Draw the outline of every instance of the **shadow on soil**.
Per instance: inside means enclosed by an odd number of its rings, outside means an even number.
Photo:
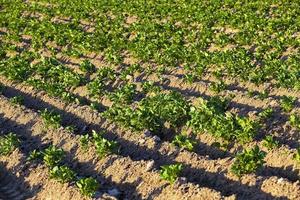
[[[36,193],[41,189],[41,185],[35,185],[32,187],[28,184],[25,182],[24,178],[20,177],[16,177],[13,173],[6,169],[6,163],[0,162],[0,199],[7,200],[24,200],[35,196]]]
[[[187,177],[188,181],[199,185],[203,187],[207,187],[221,192],[222,195],[229,196],[233,194],[237,195],[238,199],[276,199],[271,195],[260,190],[261,185],[250,186],[242,184],[241,182],[228,179],[223,173],[216,173],[208,172],[204,169],[200,168],[195,168],[187,164],[184,165],[183,176]],[[141,146],[133,142],[117,136],[111,131],[106,131],[108,139],[116,139],[123,148],[121,152],[121,156],[129,156],[133,160],[145,160],[154,159],[157,168],[162,165],[174,163],[176,156],[179,152],[178,151],[171,155],[166,155],[162,154],[157,150],[160,148],[160,144],[154,149],[150,149],[144,146]],[[65,121],[76,123],[76,125],[85,126],[86,122],[74,114],[68,113],[63,110],[59,109],[54,106],[23,93],[19,91],[12,91],[16,89],[10,89],[12,95],[23,95],[25,98],[25,105],[30,108],[35,109],[39,109],[48,108],[53,109],[63,115],[64,122]],[[123,185],[116,185],[123,191],[129,191],[136,194],[135,189],[139,183],[137,182],[130,185],[127,184]],[[82,168],[92,175],[99,174],[92,169],[96,166],[91,162],[81,163],[79,164],[85,167]],[[103,130],[100,124],[93,124],[86,129],[90,131],[94,128],[96,131]],[[263,174],[271,174],[276,172],[266,168],[267,172]],[[295,180],[293,175],[289,175],[285,177],[292,177],[292,180]],[[279,199],[286,199],[285,196]],[[255,198],[252,194],[256,194]],[[109,183],[109,180],[104,181]],[[266,180],[268,177],[264,177]]]
[[[113,188],[117,188],[126,194],[131,196],[124,196],[124,198],[133,198],[138,200],[142,199],[140,195],[136,190],[137,187],[140,183],[140,181],[136,181],[132,183],[125,183],[123,184],[119,183],[115,183],[110,179],[104,178],[99,171],[93,170],[95,166],[92,161],[88,162],[81,162],[76,159],[76,155],[71,151],[66,153],[66,157],[73,158],[65,164],[72,166],[77,166],[73,168],[76,171],[80,170],[78,175],[83,176],[93,176],[102,183],[101,191],[106,192],[104,191]],[[32,150],[37,149],[41,150],[46,148],[51,144],[46,144],[42,142],[42,139],[37,136],[32,137],[32,133],[29,129],[35,124],[30,122],[25,125],[19,124],[13,120],[4,118],[2,113],[0,113],[0,131],[5,133],[12,132],[17,134],[21,142],[20,150],[25,156],[27,158]],[[5,188],[8,190],[6,191],[1,181],[6,181],[1,179],[1,173],[0,176],[0,200],[3,195],[7,195],[5,196],[19,193],[23,194],[18,190],[14,191],[10,190],[12,188]],[[32,163],[27,163],[23,166],[16,166],[15,169],[22,169],[25,171],[30,168]],[[16,198],[16,200],[25,199],[23,198]],[[36,192],[39,192],[35,189],[30,189]],[[6,199],[10,199],[14,200],[14,198],[3,198]],[[25,187],[29,189],[29,186]]]

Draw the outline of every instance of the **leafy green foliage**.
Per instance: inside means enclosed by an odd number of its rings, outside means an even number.
[[[182,164],[174,164],[172,165],[167,165],[161,166],[160,174],[162,179],[166,180],[172,184],[174,183],[180,174],[183,168]]]
[[[267,97],[268,99],[269,93],[267,90],[265,90],[259,93],[258,94],[258,98],[262,100],[266,99]]]
[[[118,89],[114,92],[113,93],[109,93],[108,96],[110,100],[117,104],[128,104],[132,102],[135,94],[136,94],[136,86],[133,84],[127,84],[122,87]]]
[[[90,139],[88,134],[84,135],[83,134],[80,138],[80,144],[81,148],[85,151],[87,151]]]
[[[135,64],[131,65],[124,70],[123,69],[120,75],[120,79],[125,80],[129,77],[127,76],[133,76],[135,72],[137,72],[141,71],[141,66],[138,64]]]
[[[27,161],[31,161],[38,160],[43,158],[43,153],[41,151],[37,151],[36,149],[31,152],[30,153],[28,157],[27,156]]]
[[[43,158],[44,163],[49,167],[52,168],[59,164],[62,160],[65,153],[64,153],[63,149],[59,148],[56,147],[51,145],[42,152]]]
[[[81,194],[85,196],[90,197],[94,196],[97,190],[100,186],[98,182],[96,182],[98,181],[92,178],[83,178],[77,181],[76,182],[77,188],[78,186],[80,193],[81,191]]]
[[[108,140],[103,137],[104,133],[105,132],[101,132],[97,133],[94,129],[92,132],[92,136],[91,138],[88,134],[80,136],[80,142],[81,148],[85,151],[87,151],[88,148],[91,143],[93,144],[99,157],[102,158],[107,155],[113,153],[117,153],[118,149],[118,144],[116,141],[112,141]]]
[[[87,88],[90,96],[94,97],[98,97],[104,94],[106,86],[112,81],[115,80],[115,71],[111,68],[107,67],[103,67],[105,68],[102,68],[97,71],[97,75],[96,78],[87,84]]]
[[[33,70],[28,61],[24,55],[19,55],[21,56],[17,56],[10,58],[7,60],[1,63],[0,64],[0,76],[1,74],[3,75],[9,79],[15,81],[25,81],[33,72]]]
[[[194,147],[196,143],[196,142],[184,135],[176,135],[173,140],[172,142],[173,144],[178,146],[184,149],[187,149],[189,151],[193,151]]]
[[[93,142],[97,153],[100,158],[104,157],[104,156],[112,153],[116,153],[118,149],[118,145],[116,141],[110,141],[106,139],[103,137],[103,133],[98,133],[94,131],[93,132]]]
[[[188,119],[189,103],[185,100],[183,96],[176,92],[172,92],[167,94],[162,93],[147,97],[137,104],[134,109],[129,106],[120,105],[116,104],[108,110],[104,112],[104,116],[119,123],[125,127],[130,128],[136,131],[141,131],[147,129],[154,132],[158,132],[164,127],[164,123],[166,122],[170,123],[171,127],[177,127],[183,125]]]
[[[46,127],[47,128],[49,127],[57,129],[58,128],[61,126],[61,120],[62,120],[60,115],[55,113],[54,111],[48,111],[48,109],[44,109],[41,113],[41,116]]]
[[[15,96],[11,98],[10,101],[12,104],[17,105],[22,105],[24,101],[24,97],[22,96]]]
[[[265,137],[262,142],[263,146],[267,148],[269,150],[276,148],[279,146],[279,142],[274,139],[271,135],[269,135]]]
[[[11,132],[4,136],[1,136],[0,139],[0,155],[8,155],[13,152],[13,150],[17,148],[19,146],[20,142],[16,134],[15,134]]]
[[[274,112],[275,111],[271,108],[268,108],[264,110],[257,115],[262,119],[262,120],[270,118]]]
[[[194,131],[199,132],[207,132],[213,135],[218,138],[221,138],[228,141],[237,140],[243,143],[251,141],[255,137],[257,130],[259,126],[258,122],[254,121],[249,118],[236,116],[229,112],[225,112],[228,104],[228,99],[224,99],[217,97],[213,97],[207,101],[200,99],[200,106],[191,108],[190,113],[191,119],[188,124]]]
[[[216,93],[220,93],[220,92],[225,90],[227,87],[225,83],[223,82],[225,81],[218,81],[220,82],[215,82],[210,85],[210,89],[214,92]]]
[[[297,148],[296,152],[293,156],[293,159],[298,162],[300,163],[300,148]]]
[[[299,129],[300,129],[300,116],[296,114],[291,114],[289,118],[289,122],[291,126],[296,128]]]
[[[62,183],[70,182],[75,180],[76,176],[76,173],[68,167],[66,166],[54,166],[54,167],[50,169],[50,178],[56,179],[58,181]]]
[[[260,150],[258,146],[255,146],[255,147],[251,149],[247,149],[242,152],[237,154],[235,158],[235,160],[231,168],[231,171],[236,175],[239,177],[243,175],[243,174],[247,174],[255,172],[258,169],[262,167],[265,161],[264,160],[265,155],[266,157],[266,153]]]
[[[293,109],[296,99],[295,97],[287,96],[283,96],[280,101],[281,106],[284,111],[287,112],[291,111]]]
[[[79,68],[82,72],[89,73],[93,73],[95,71],[95,67],[89,60],[85,60],[80,64]]]
[[[155,87],[154,82],[150,81],[145,81],[147,82],[143,82],[142,85],[142,89],[145,94],[149,93],[153,93],[156,94],[160,92],[161,90],[162,89],[158,86],[156,86]]]

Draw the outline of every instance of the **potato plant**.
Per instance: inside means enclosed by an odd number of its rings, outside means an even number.
[[[61,126],[61,122],[62,120],[60,115],[55,113],[54,111],[49,111],[48,109],[44,109],[41,113],[41,116],[45,125],[46,128],[54,128],[56,129],[60,127]]]
[[[50,146],[41,152],[42,154],[44,163],[50,168],[52,168],[59,164],[62,160],[64,156],[65,152],[64,153],[63,149],[55,147],[56,146]]]
[[[196,107],[191,107],[190,112],[191,119],[187,123],[195,132],[200,133],[206,132],[211,134],[217,138],[220,138],[228,141],[232,141],[236,140],[242,143],[249,142],[255,137],[259,127],[259,123],[246,117],[240,117],[229,112],[226,112],[227,103],[228,103],[226,99],[216,98],[212,98],[207,101],[200,98],[200,105]]]
[[[119,149],[119,146],[117,142],[112,140],[110,141],[103,137],[104,132],[97,132],[94,130],[93,129],[92,134],[90,137],[88,134],[84,135],[81,136],[80,141],[81,148],[85,151],[87,151],[90,145],[94,146],[99,157],[99,158],[103,158],[105,156],[113,153],[117,153]]]
[[[141,100],[136,106],[133,110],[130,106],[128,106],[121,104],[116,104],[102,114],[107,118],[113,120],[117,122],[127,128],[130,128],[135,131],[141,131],[147,129],[154,132],[158,132],[163,129],[166,122],[171,124],[169,125],[174,128],[179,127],[185,124],[189,117],[188,113],[190,105],[180,94],[175,92],[173,92],[166,94],[162,93],[147,97]]]
[[[241,177],[242,175],[256,172],[256,170],[262,167],[265,162],[264,159],[266,155],[266,153],[260,150],[258,146],[255,146],[255,147],[251,149],[247,149],[242,152],[237,154],[235,158],[235,160],[232,166],[231,165],[231,170],[236,176]]]
[[[271,135],[267,135],[263,140],[262,142],[263,146],[267,148],[268,150],[272,150],[272,149],[280,147],[279,146],[279,142],[272,137]]]
[[[6,135],[0,137],[0,155],[8,155],[14,151],[14,149],[15,149],[20,145],[20,141],[15,133],[11,132]]]
[[[196,143],[194,140],[188,138],[187,136],[183,135],[176,135],[173,140],[172,143],[173,144],[180,147],[180,148],[187,149],[189,151],[193,151]]]
[[[292,110],[296,101],[296,98],[295,97],[287,96],[283,96],[281,100],[280,99],[280,104],[282,108],[285,112],[288,112]]]
[[[55,179],[59,182],[64,183],[70,182],[75,180],[76,176],[76,174],[73,170],[66,166],[54,166],[54,167],[50,169],[49,174],[50,174],[50,178]]]
[[[15,96],[11,98],[10,101],[12,104],[17,105],[22,105],[24,101],[24,97],[22,96]]]
[[[80,192],[85,196],[89,197],[93,197],[98,189],[100,187],[98,181],[94,179],[90,177],[91,178],[83,178],[76,181],[76,185],[79,189]]]
[[[171,165],[167,165],[161,166],[160,174],[162,179],[166,180],[170,183],[173,184],[176,180],[180,174],[183,169],[183,165],[181,164],[173,164]]]

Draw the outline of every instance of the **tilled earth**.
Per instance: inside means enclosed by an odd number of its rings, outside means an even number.
[[[66,104],[58,99],[50,97],[43,92],[35,90],[31,87],[23,84],[16,84],[1,76],[0,81],[5,87],[0,99],[0,126],[1,132],[16,132],[21,139],[21,147],[13,152],[12,156],[0,158],[9,175],[2,175],[0,191],[2,196],[11,199],[21,199],[25,198],[38,199],[83,199],[73,184],[61,184],[48,178],[48,170],[44,165],[30,164],[25,160],[31,150],[42,149],[50,143],[62,148],[68,153],[64,161],[70,166],[81,176],[91,176],[97,179],[101,184],[101,188],[95,197],[99,199],[241,199],[300,199],[299,167],[292,158],[293,152],[292,147],[298,146],[299,140],[295,131],[285,122],[286,117],[280,112],[271,119],[274,123],[267,124],[256,141],[249,145],[257,144],[263,149],[260,138],[271,132],[275,132],[281,144],[280,148],[270,151],[265,159],[266,165],[255,174],[246,175],[239,179],[228,171],[233,162],[234,154],[240,150],[238,146],[234,145],[226,152],[212,146],[214,140],[209,134],[202,134],[197,137],[198,144],[195,152],[189,152],[178,148],[171,144],[168,138],[160,137],[147,133],[140,135],[123,129],[101,117],[99,112],[94,111],[90,107],[76,104]],[[246,84],[242,85],[232,81],[227,81],[230,86],[228,92],[234,92],[236,96],[230,105],[231,111],[244,115],[254,114],[271,105],[276,110],[279,106],[277,97],[287,94],[299,97],[299,94],[292,94],[284,90],[271,90],[270,97],[265,100],[250,98],[239,88],[250,88],[259,91],[263,89]],[[92,130],[105,130],[107,138],[116,140],[120,144],[121,148],[118,155],[109,155],[102,159],[98,159],[93,149],[88,152],[82,151],[79,145],[79,135]],[[189,85],[184,84],[178,77],[181,71],[175,71],[165,77],[170,81],[161,87],[167,90],[175,90],[183,94],[192,101],[199,97],[204,97],[212,95],[207,88],[209,83],[210,77],[200,82]],[[54,110],[63,116],[63,126],[74,125],[78,128],[73,134],[62,128],[55,130],[45,130],[39,111],[46,108]],[[183,163],[184,169],[181,176],[175,184],[171,185],[161,179],[159,173],[159,166],[166,164],[171,164],[177,162]],[[9,98],[21,94],[24,98],[24,106],[15,106],[9,102]],[[145,79],[155,81],[156,77],[139,78],[143,75],[136,76],[137,84]],[[87,93],[85,87],[76,90],[77,94],[84,97]],[[110,102],[104,99],[102,103],[104,109],[110,106]]]

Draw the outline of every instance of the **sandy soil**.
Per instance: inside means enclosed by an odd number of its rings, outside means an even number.
[[[61,184],[49,178],[48,170],[44,165],[27,162],[26,158],[33,149],[41,149],[50,144],[63,148],[66,153],[64,163],[72,168],[82,177],[89,176],[96,178],[101,185],[95,199],[157,199],[161,200],[178,199],[241,199],[271,199],[300,199],[299,171],[300,167],[292,158],[295,148],[300,146],[300,134],[290,126],[287,121],[288,116],[281,111],[279,103],[280,96],[287,95],[300,98],[300,92],[292,92],[288,90],[275,88],[271,83],[259,86],[226,78],[225,82],[228,86],[224,94],[234,94],[230,107],[231,111],[243,116],[254,115],[266,108],[272,107],[275,111],[274,116],[270,119],[259,133],[255,141],[246,145],[250,146],[257,144],[262,149],[268,152],[265,165],[255,174],[246,175],[239,179],[229,172],[235,153],[241,150],[241,146],[234,144],[225,152],[211,145],[216,140],[210,135],[204,133],[196,136],[198,144],[194,152],[189,152],[178,148],[172,145],[169,137],[133,133],[120,127],[116,124],[101,117],[100,113],[93,110],[87,105],[67,104],[58,99],[50,97],[44,92],[38,91],[27,85],[11,82],[0,75],[0,83],[6,87],[0,97],[0,134],[5,134],[12,131],[18,135],[21,140],[21,146],[12,153],[9,157],[5,156],[0,157],[0,199],[49,199],[75,200],[84,199],[78,191],[74,183],[68,184]],[[180,92],[193,103],[198,97],[206,98],[215,94],[208,88],[215,80],[212,76],[207,76],[192,84],[185,84],[182,78],[185,72],[182,68],[175,68],[163,77],[167,80],[162,83],[155,75],[146,76],[142,72],[129,79],[138,85],[147,80],[154,81],[165,90],[174,90]],[[111,155],[99,160],[93,148],[86,152],[82,151],[79,145],[79,135],[93,130],[104,130],[106,138],[116,140],[120,145],[120,151],[118,155]],[[184,167],[181,176],[173,186],[160,178],[159,169],[161,165],[176,163],[181,162]],[[62,115],[63,127],[56,130],[45,130],[39,111],[46,108],[53,110]],[[280,148],[269,151],[262,146],[262,137],[272,133],[280,143]],[[67,57],[60,52],[56,57],[73,70],[79,73],[78,66],[84,58],[76,59]],[[248,97],[247,91],[252,90],[260,92],[266,89],[270,91],[268,99],[261,100],[256,97]],[[101,54],[92,53],[87,57],[98,67],[107,66]],[[15,106],[10,103],[9,98],[21,94],[24,98],[24,106]],[[74,94],[89,100],[86,87],[82,86],[73,90]],[[104,98],[98,101],[104,110],[111,105],[110,101]],[[127,57],[124,64],[132,64],[138,62],[125,53]],[[127,24],[132,24],[139,19],[135,16],[128,16]],[[70,125],[76,126],[76,130],[73,134],[63,128]],[[293,111],[297,113],[300,109],[298,100]],[[42,55],[49,56],[48,50],[41,50]],[[112,86],[118,87],[118,79]],[[211,51],[219,50],[212,46]],[[223,50],[233,47],[227,46]],[[47,44],[54,47],[56,44]],[[59,18],[54,22],[60,22]]]

